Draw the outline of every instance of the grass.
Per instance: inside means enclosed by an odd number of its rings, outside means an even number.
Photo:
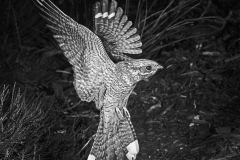
[[[210,1],[206,0],[198,1],[194,0],[180,1],[142,1],[122,1],[118,0],[119,5],[123,7],[125,12],[137,27],[143,43],[143,55],[133,58],[147,58],[155,60],[164,66],[164,70],[158,73],[148,82],[140,82],[135,91],[136,95],[131,95],[128,105],[137,134],[139,138],[141,151],[138,156],[139,160],[154,159],[226,159],[237,156],[239,152],[239,74],[239,42],[238,29],[239,17],[237,3],[231,3],[227,1]],[[94,104],[80,101],[72,85],[72,70],[70,65],[62,54],[50,31],[46,29],[45,23],[38,14],[38,10],[30,0],[22,2],[10,0],[2,2],[0,7],[3,12],[1,16],[0,35],[0,75],[0,159],[80,159],[84,160],[88,155],[91,146],[88,142],[96,131],[98,122],[98,111],[94,108]],[[67,14],[91,29],[92,23],[91,12],[93,1],[53,1]],[[230,6],[231,10],[224,8],[224,6]]]

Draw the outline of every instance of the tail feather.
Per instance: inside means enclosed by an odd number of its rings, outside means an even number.
[[[124,160],[126,156],[129,160],[135,160],[139,149],[137,138],[131,122],[129,117],[123,117],[122,119],[118,119],[118,122],[109,124],[108,124],[106,129],[104,126],[104,116],[104,112],[102,108],[100,115],[100,120],[98,128],[94,141],[92,148],[89,155],[88,160],[111,160],[115,159],[120,160]]]
[[[120,122],[118,128],[119,133],[120,137],[119,137],[121,141],[122,147],[126,155],[129,160],[135,160],[137,155],[139,151],[139,146],[136,134],[130,119],[131,118],[127,116],[122,120]]]

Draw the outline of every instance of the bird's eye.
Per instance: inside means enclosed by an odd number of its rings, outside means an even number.
[[[147,71],[148,70],[151,70],[153,68],[150,66],[146,66]]]

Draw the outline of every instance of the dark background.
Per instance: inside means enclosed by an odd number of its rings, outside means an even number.
[[[240,99],[239,72],[240,16],[240,0],[194,0],[190,1],[148,0],[144,1],[130,0],[118,0],[118,5],[124,9],[129,18],[138,29],[143,45],[143,54],[136,56],[129,55],[134,58],[143,58],[152,59],[164,66],[163,70],[158,72],[147,82],[140,82],[129,99],[128,106],[137,135],[139,139],[140,151],[137,160],[144,160],[148,159],[155,160],[165,159],[173,160],[177,159],[202,160],[238,159],[239,149]],[[52,159],[61,160],[74,159],[83,160],[87,158],[92,142],[85,146],[90,138],[95,134],[99,119],[99,112],[93,103],[82,102],[77,96],[72,84],[73,79],[71,66],[63,55],[51,33],[46,27],[46,23],[39,15],[39,10],[31,0],[22,1],[16,0],[0,0],[0,7],[0,141],[0,159]],[[95,0],[52,0],[60,9],[79,23],[84,25],[91,29],[92,23],[92,6]]]

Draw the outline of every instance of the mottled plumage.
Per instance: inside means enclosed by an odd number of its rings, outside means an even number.
[[[126,156],[129,160],[135,159],[139,149],[137,138],[131,122],[129,113],[126,107],[128,99],[137,82],[154,74],[161,66],[154,61],[142,59],[132,59],[123,53],[138,54],[142,52],[141,48],[140,36],[136,34],[136,29],[131,28],[132,23],[128,21],[121,8],[117,8],[117,2],[113,0],[108,8],[108,0],[103,0],[94,4],[95,14],[94,32],[76,22],[59,9],[49,0],[35,0],[36,4],[42,10],[41,15],[48,23],[48,28],[54,33],[54,37],[58,43],[64,54],[72,65],[74,72],[74,86],[79,97],[84,101],[95,101],[97,109],[100,109],[100,122],[88,160],[110,160],[114,159],[123,160]],[[112,55],[119,62],[115,64],[109,57],[108,54]]]
[[[101,39],[105,48],[117,61],[126,60],[130,60],[132,59],[124,54],[124,53],[133,54],[138,54],[142,53],[142,51],[139,47],[143,46],[140,40],[140,35],[136,34],[137,30],[136,28],[131,28],[133,22],[129,21],[128,22],[128,17],[125,15],[123,15],[123,10],[119,6],[117,9],[117,2],[114,0],[111,1],[110,5],[108,4],[108,0],[102,0],[100,4],[100,2],[96,2],[94,6],[94,33],[96,33]]]

